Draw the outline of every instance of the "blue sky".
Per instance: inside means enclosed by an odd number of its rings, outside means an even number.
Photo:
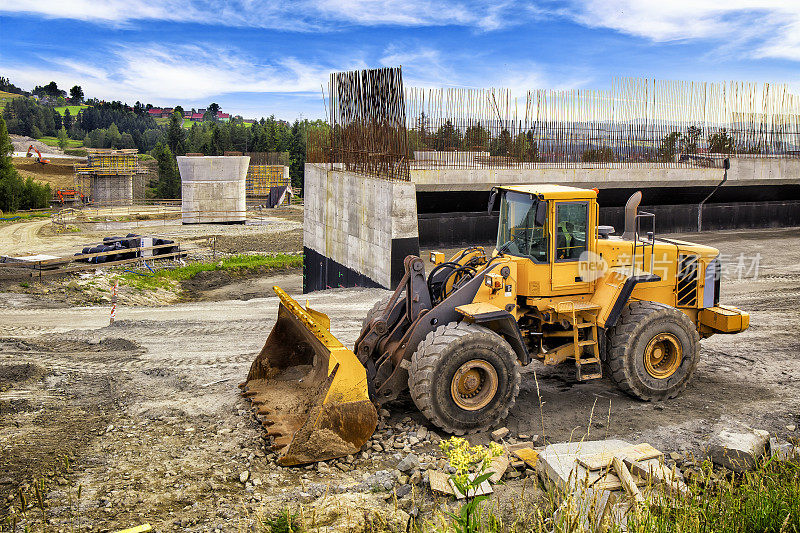
[[[609,88],[613,75],[707,81],[739,80],[784,83],[800,94],[800,0],[579,0],[534,2],[453,0],[435,2],[384,0],[219,1],[215,0],[1,0],[0,5],[0,73],[25,89],[54,80],[63,88],[81,84],[87,96],[168,106],[203,107],[214,100],[226,111],[254,118],[273,114],[284,119],[323,117],[322,89],[331,71],[403,65],[405,85],[435,87],[508,87],[518,95],[537,88]]]

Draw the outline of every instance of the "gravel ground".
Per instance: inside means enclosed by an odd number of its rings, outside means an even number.
[[[237,388],[273,326],[277,310],[277,298],[226,299],[161,306],[119,307],[115,325],[108,326],[108,307],[66,307],[40,296],[2,293],[5,306],[0,312],[0,499],[12,495],[37,477],[47,479],[47,519],[62,529],[78,520],[87,530],[118,529],[147,521],[159,530],[227,531],[247,528],[258,512],[303,502],[333,523],[342,518],[342,511],[369,508],[384,512],[386,521],[401,523],[415,506],[429,513],[441,503],[420,482],[429,468],[440,467],[435,431],[408,401],[392,405],[382,429],[361,453],[350,459],[299,469],[278,467]],[[786,427],[800,424],[800,272],[800,241],[796,229],[688,234],[687,239],[719,246],[732,268],[743,253],[743,279],[727,279],[722,286],[722,301],[751,312],[751,329],[736,336],[718,335],[704,341],[695,380],[678,399],[658,404],[641,403],[618,392],[607,379],[576,384],[573,368],[545,368],[535,363],[525,369],[520,395],[506,422],[511,438],[539,434],[551,442],[614,437],[634,442],[646,441],[666,452],[699,453],[714,424],[736,420],[790,439],[800,434]],[[338,289],[307,295],[311,306],[330,315],[333,333],[348,347],[356,340],[364,313],[387,292],[376,289]],[[532,503],[542,503],[532,479],[521,473],[498,488],[497,505],[507,509],[525,493]],[[397,468],[413,452],[421,464],[403,472]],[[488,434],[471,436],[473,443],[488,442]],[[77,485],[82,487],[81,500],[75,503]],[[751,268],[758,253],[758,273]]]

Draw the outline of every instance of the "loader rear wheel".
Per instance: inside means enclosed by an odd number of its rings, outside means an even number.
[[[432,423],[451,434],[461,435],[485,430],[506,417],[519,392],[520,374],[516,354],[508,342],[498,334],[484,327],[463,322],[452,322],[429,333],[417,348],[412,357],[409,372],[409,387],[414,404]]]
[[[655,302],[637,301],[630,304],[608,335],[609,339],[607,361],[611,378],[620,389],[635,397],[647,401],[658,401],[675,397],[687,386],[693,375],[699,359],[699,336],[693,323],[684,313],[673,307]]]

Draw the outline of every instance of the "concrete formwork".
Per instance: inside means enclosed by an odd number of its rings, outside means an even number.
[[[203,223],[244,223],[246,219],[246,203],[245,182],[250,156],[183,156],[177,158],[182,184],[182,220],[184,224]]]

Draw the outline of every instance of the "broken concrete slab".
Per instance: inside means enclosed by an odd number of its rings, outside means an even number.
[[[445,494],[454,495],[454,491],[449,481],[449,477],[447,474],[437,471],[429,471],[429,483],[431,490]]]
[[[494,441],[499,442],[509,434],[510,430],[506,427],[503,427],[498,429],[491,432],[491,436]]]
[[[770,437],[769,442],[769,447],[770,457],[780,461],[790,461],[800,456],[800,450],[798,449],[791,443],[780,440],[775,437]]]
[[[582,442],[550,444],[539,453],[537,467],[543,480],[547,484],[552,484],[562,491],[573,491],[578,484],[601,476],[597,473],[590,477],[590,471],[580,463],[579,458],[584,459],[601,454],[612,455],[633,445],[625,441],[614,439],[602,441],[586,441]],[[660,459],[649,459],[641,461],[645,465],[650,464],[655,465],[660,464]]]
[[[736,472],[742,472],[755,469],[758,460],[764,455],[769,439],[769,433],[762,430],[755,430],[743,425],[735,429],[724,429],[716,433],[710,440],[708,444],[708,456],[715,464]]]
[[[510,459],[506,454],[492,458],[491,463],[487,470],[493,472],[489,479],[492,484],[498,483],[502,478],[510,463]]]

